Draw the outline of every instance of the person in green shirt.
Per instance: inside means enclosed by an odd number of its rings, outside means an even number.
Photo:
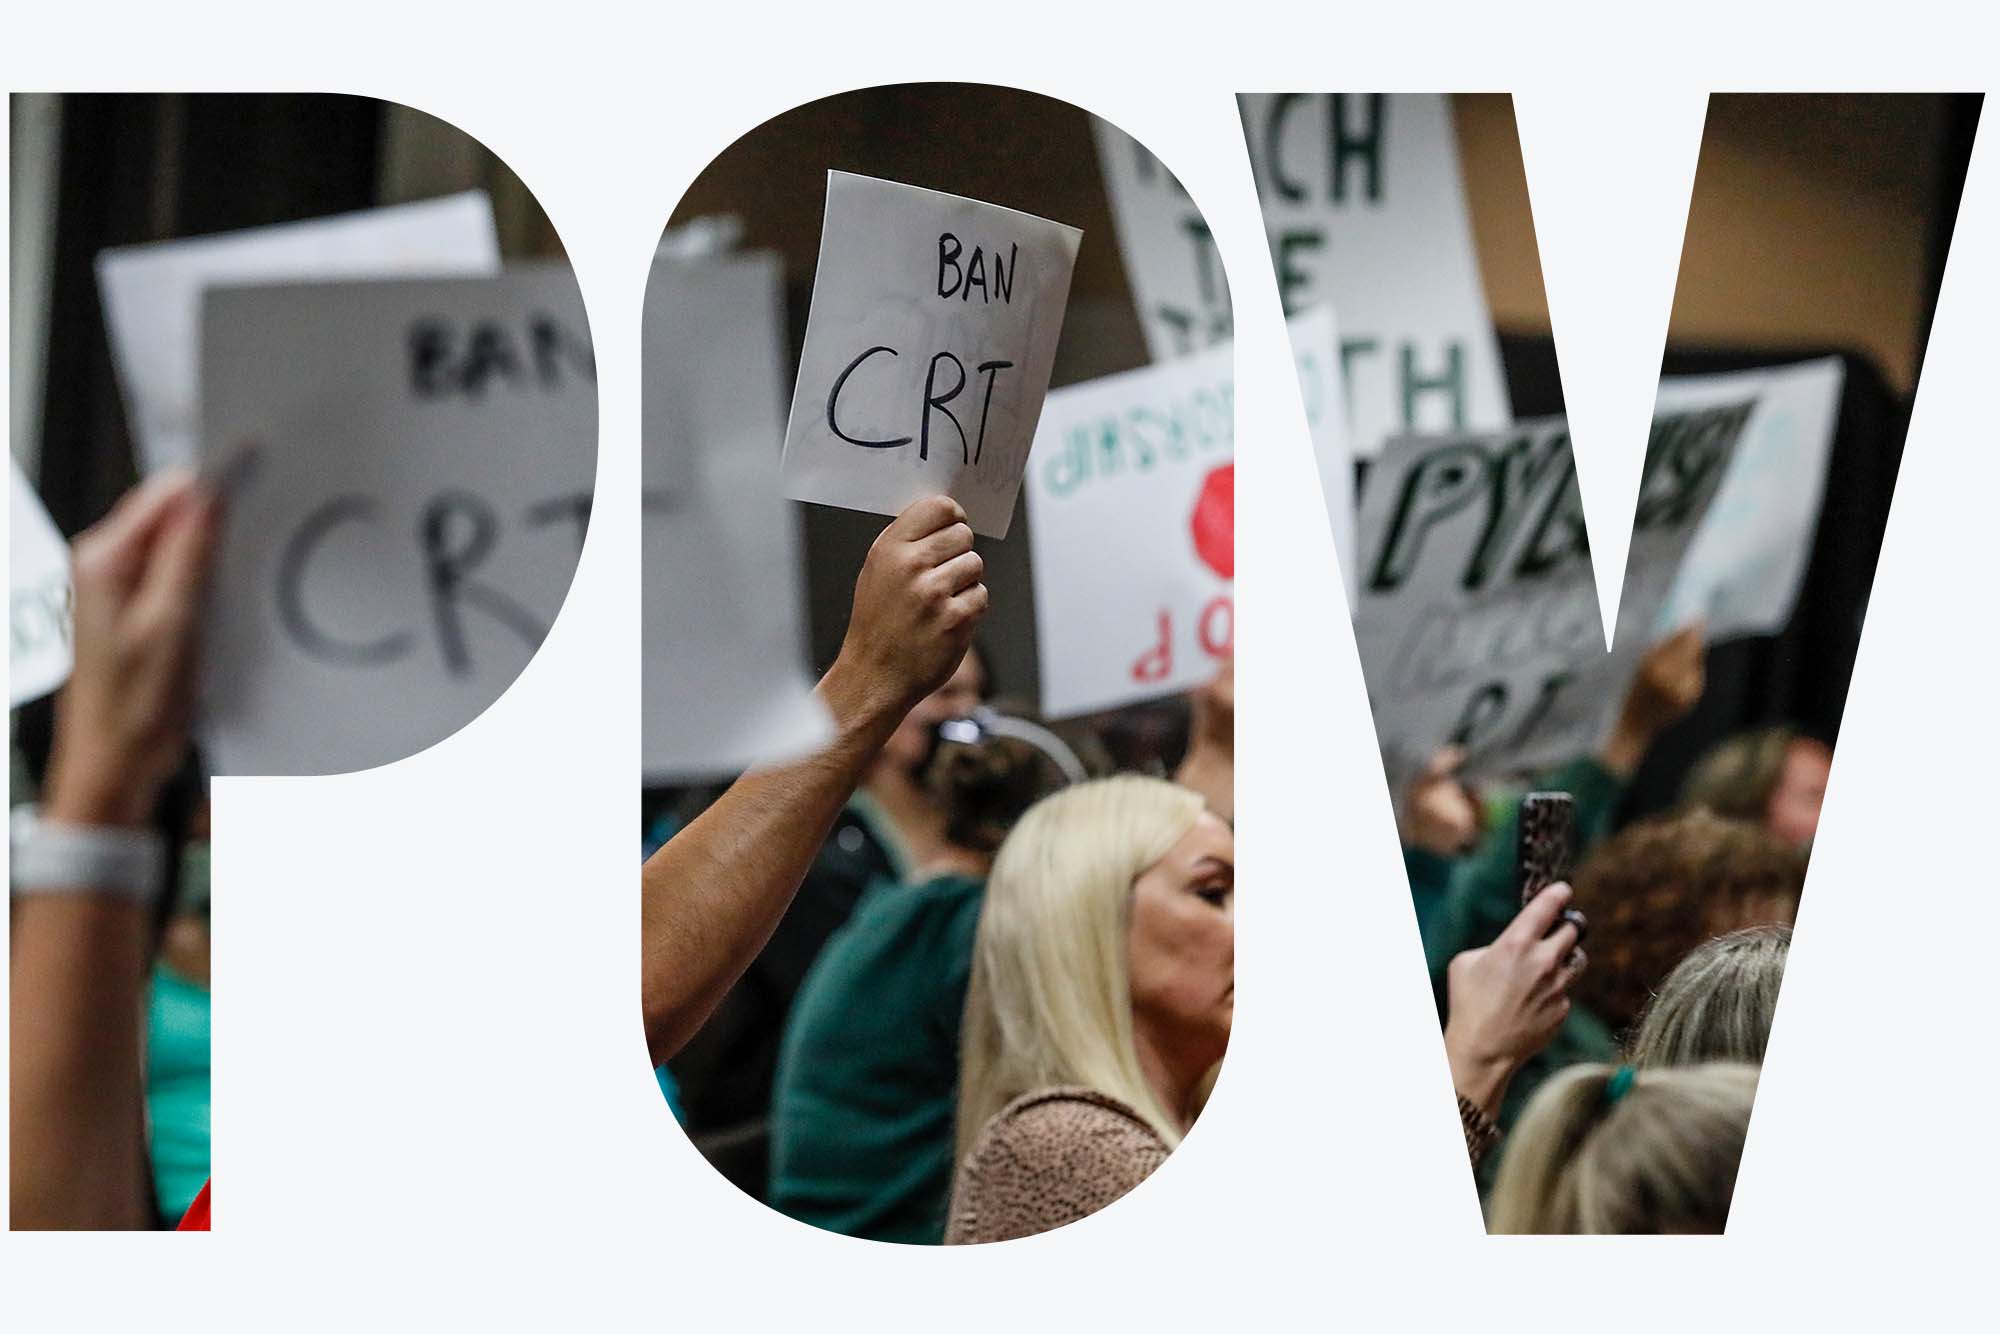
[[[1428,970],[1443,1013],[1447,970],[1456,955],[1492,943],[1521,909],[1515,862],[1518,803],[1510,801],[1482,832],[1459,825],[1455,834],[1473,847],[1471,854],[1453,859],[1449,821],[1423,820],[1422,814],[1446,809],[1435,786],[1457,782],[1449,762],[1428,765],[1404,804],[1405,855]],[[1694,708],[1704,688],[1704,642],[1701,626],[1692,626],[1656,644],[1642,660],[1606,742],[1595,755],[1577,758],[1546,775],[1537,787],[1568,792],[1575,798],[1575,847],[1578,854],[1607,836],[1627,784],[1658,735]],[[1604,1022],[1583,1005],[1575,1005],[1548,1046],[1524,1066],[1510,1084],[1497,1121],[1509,1127],[1535,1089],[1555,1070],[1576,1062],[1616,1060],[1616,1036]],[[1411,834],[1422,829],[1430,846],[1416,845]]]
[[[945,811],[947,844],[907,883],[879,880],[821,951],[796,996],[780,1049],[773,1098],[769,1203],[791,1217],[847,1235],[918,1244],[941,1242],[951,1173],[959,1035],[987,871],[1008,830],[1029,807],[1082,769],[1057,741],[1061,759],[1030,739],[997,731],[1016,721],[984,711],[944,727],[923,779]]]

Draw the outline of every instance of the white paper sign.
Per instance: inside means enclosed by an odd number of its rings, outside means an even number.
[[[655,259],[646,295],[643,328],[643,768],[647,783],[687,782],[796,757],[825,742],[832,726],[804,671],[808,659],[797,513],[780,495],[779,463],[783,436],[782,272],[775,253],[696,260]]]
[[[196,238],[108,249],[97,255],[97,276],[114,362],[143,473],[193,464],[200,451],[195,432],[201,414],[198,372],[199,318],[203,290],[209,286],[402,276],[485,275],[499,271],[500,255],[490,201],[482,190],[432,200]]]
[[[1093,117],[1099,159],[1116,226],[1118,244],[1152,360],[1159,362],[1187,355],[1233,338],[1232,306],[1222,262],[1204,218],[1178,180],[1145,147],[1108,122]]]
[[[1181,692],[1210,679],[1233,648],[1233,345],[1226,344],[1199,354],[1053,391],[1044,409],[1027,480],[1042,713],[1058,719]]]
[[[1080,232],[1062,224],[965,198],[842,172],[830,172],[825,217],[808,329],[785,438],[784,482],[790,498],[891,515],[927,494],[950,494],[963,505],[977,534],[1006,536],[1059,340]]]
[[[525,266],[495,278],[210,289],[202,324],[203,437],[217,449],[258,442],[229,487],[203,666],[201,737],[210,768],[217,774],[325,774],[361,769],[405,757],[451,735],[495,701],[527,664],[562,606],[577,561],[594,486],[597,422],[594,360],[579,290],[566,264]]]
[[[1474,248],[1448,100],[1436,94],[1259,94],[1241,96],[1239,104],[1282,299],[1288,313],[1329,302],[1339,314],[1353,425],[1351,440],[1358,457],[1374,456],[1388,437],[1402,432],[1455,433],[1499,428],[1511,419],[1504,376]]]
[[[1331,307],[1321,306],[1288,319],[1287,324],[1325,506],[1350,605],[1357,589],[1355,466],[1348,440],[1349,420],[1340,363],[1338,327]]]
[[[1738,402],[1654,418],[1612,651],[1607,655],[1566,423],[1560,418],[1521,423],[1502,433],[1442,438],[1398,437],[1378,459],[1363,491],[1361,516],[1362,586],[1354,617],[1357,642],[1389,778],[1397,790],[1443,744],[1467,747],[1466,776],[1476,778],[1525,774],[1574,757],[1600,744],[1643,652],[1684,554],[1718,489],[1753,403]]]
[[[1781,368],[1663,379],[1656,411],[1686,411],[1755,395],[1756,403],[1718,494],[1687,553],[1678,578],[1662,611],[1659,628],[1666,632],[1701,617],[1710,643],[1735,637],[1778,633],[1792,617],[1815,537],[1844,382],[1844,366],[1837,356]]]
[[[10,672],[10,709],[46,695],[63,683],[71,668],[70,567],[69,548],[47,512],[32,484],[10,453]]]

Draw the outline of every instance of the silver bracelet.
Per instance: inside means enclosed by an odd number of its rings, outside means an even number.
[[[79,825],[43,820],[33,806],[14,807],[10,822],[11,844],[10,895],[15,896],[53,894],[106,896],[145,905],[156,903],[166,887],[166,846],[161,834],[149,829]]]

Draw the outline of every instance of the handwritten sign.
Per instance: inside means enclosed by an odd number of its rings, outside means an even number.
[[[1432,94],[1263,94],[1241,96],[1239,105],[1282,300],[1288,314],[1325,302],[1338,311],[1352,418],[1352,444],[1358,457],[1371,458],[1391,434],[1475,432],[1504,426],[1511,418],[1502,367],[1473,243],[1448,100]]]
[[[1468,777],[1514,776],[1567,760],[1598,745],[1653,634],[1661,607],[1728,467],[1753,405],[1744,400],[1655,418],[1651,429],[1613,648],[1606,654],[1569,436],[1562,418],[1520,423],[1504,432],[1443,438],[1399,437],[1379,457],[1363,491],[1360,529],[1361,589],[1353,622],[1389,780],[1399,788],[1437,748],[1450,742],[1468,748]]]
[[[1177,178],[1144,146],[1107,121],[1093,118],[1098,155],[1116,226],[1117,239],[1152,360],[1158,362],[1191,354],[1233,338],[1232,305],[1222,262],[1205,219]]]
[[[977,534],[1006,536],[1049,379],[1081,233],[1072,227],[969,199],[842,172],[830,172],[821,246],[806,340],[785,438],[784,481],[788,497],[892,516],[925,494],[950,494],[963,505]]]
[[[32,483],[10,454],[10,673],[10,708],[30,702],[56,689],[67,677],[71,667],[70,564],[68,546],[42,504]]]
[[[96,259],[98,282],[113,358],[143,473],[174,465],[193,466],[199,452],[195,430],[201,414],[198,370],[199,318],[203,290],[210,286],[371,277],[473,275],[497,273],[501,258],[489,199],[479,190],[438,199],[184,240],[167,241],[103,250]]]
[[[404,757],[448,737],[492,704],[528,663],[563,605],[590,514],[597,433],[595,364],[579,290],[566,264],[523,266],[500,277],[209,289],[202,319],[203,439],[212,458],[254,442],[245,466],[229,468],[227,515],[214,584],[201,695],[203,749],[214,773],[321,774],[357,770]]]
[[[1324,502],[1350,605],[1357,589],[1355,465],[1348,439],[1350,424],[1341,368],[1338,327],[1332,307],[1321,306],[1289,318],[1287,325]]]
[[[1687,411],[1755,395],[1754,407],[1717,496],[1689,548],[1675,584],[1661,612],[1659,628],[1666,632],[1702,617],[1710,642],[1741,636],[1778,633],[1792,616],[1815,537],[1844,381],[1844,366],[1836,356],[1781,368],[1663,379],[1657,399],[1658,411]]]
[[[645,781],[657,784],[702,780],[803,754],[830,736],[830,722],[806,678],[807,651],[797,515],[779,494],[783,398],[782,271],[776,254],[697,258],[656,257],[646,293],[642,337],[643,764]]]
[[[1210,678],[1233,650],[1234,486],[1233,347],[1226,344],[1199,354],[1053,391],[1044,409],[1027,479],[1042,713],[1064,718],[1185,691]]]

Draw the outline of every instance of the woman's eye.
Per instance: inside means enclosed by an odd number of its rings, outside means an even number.
[[[1213,906],[1221,907],[1226,904],[1232,891],[1229,887],[1219,886],[1210,886],[1197,890],[1198,896]]]

